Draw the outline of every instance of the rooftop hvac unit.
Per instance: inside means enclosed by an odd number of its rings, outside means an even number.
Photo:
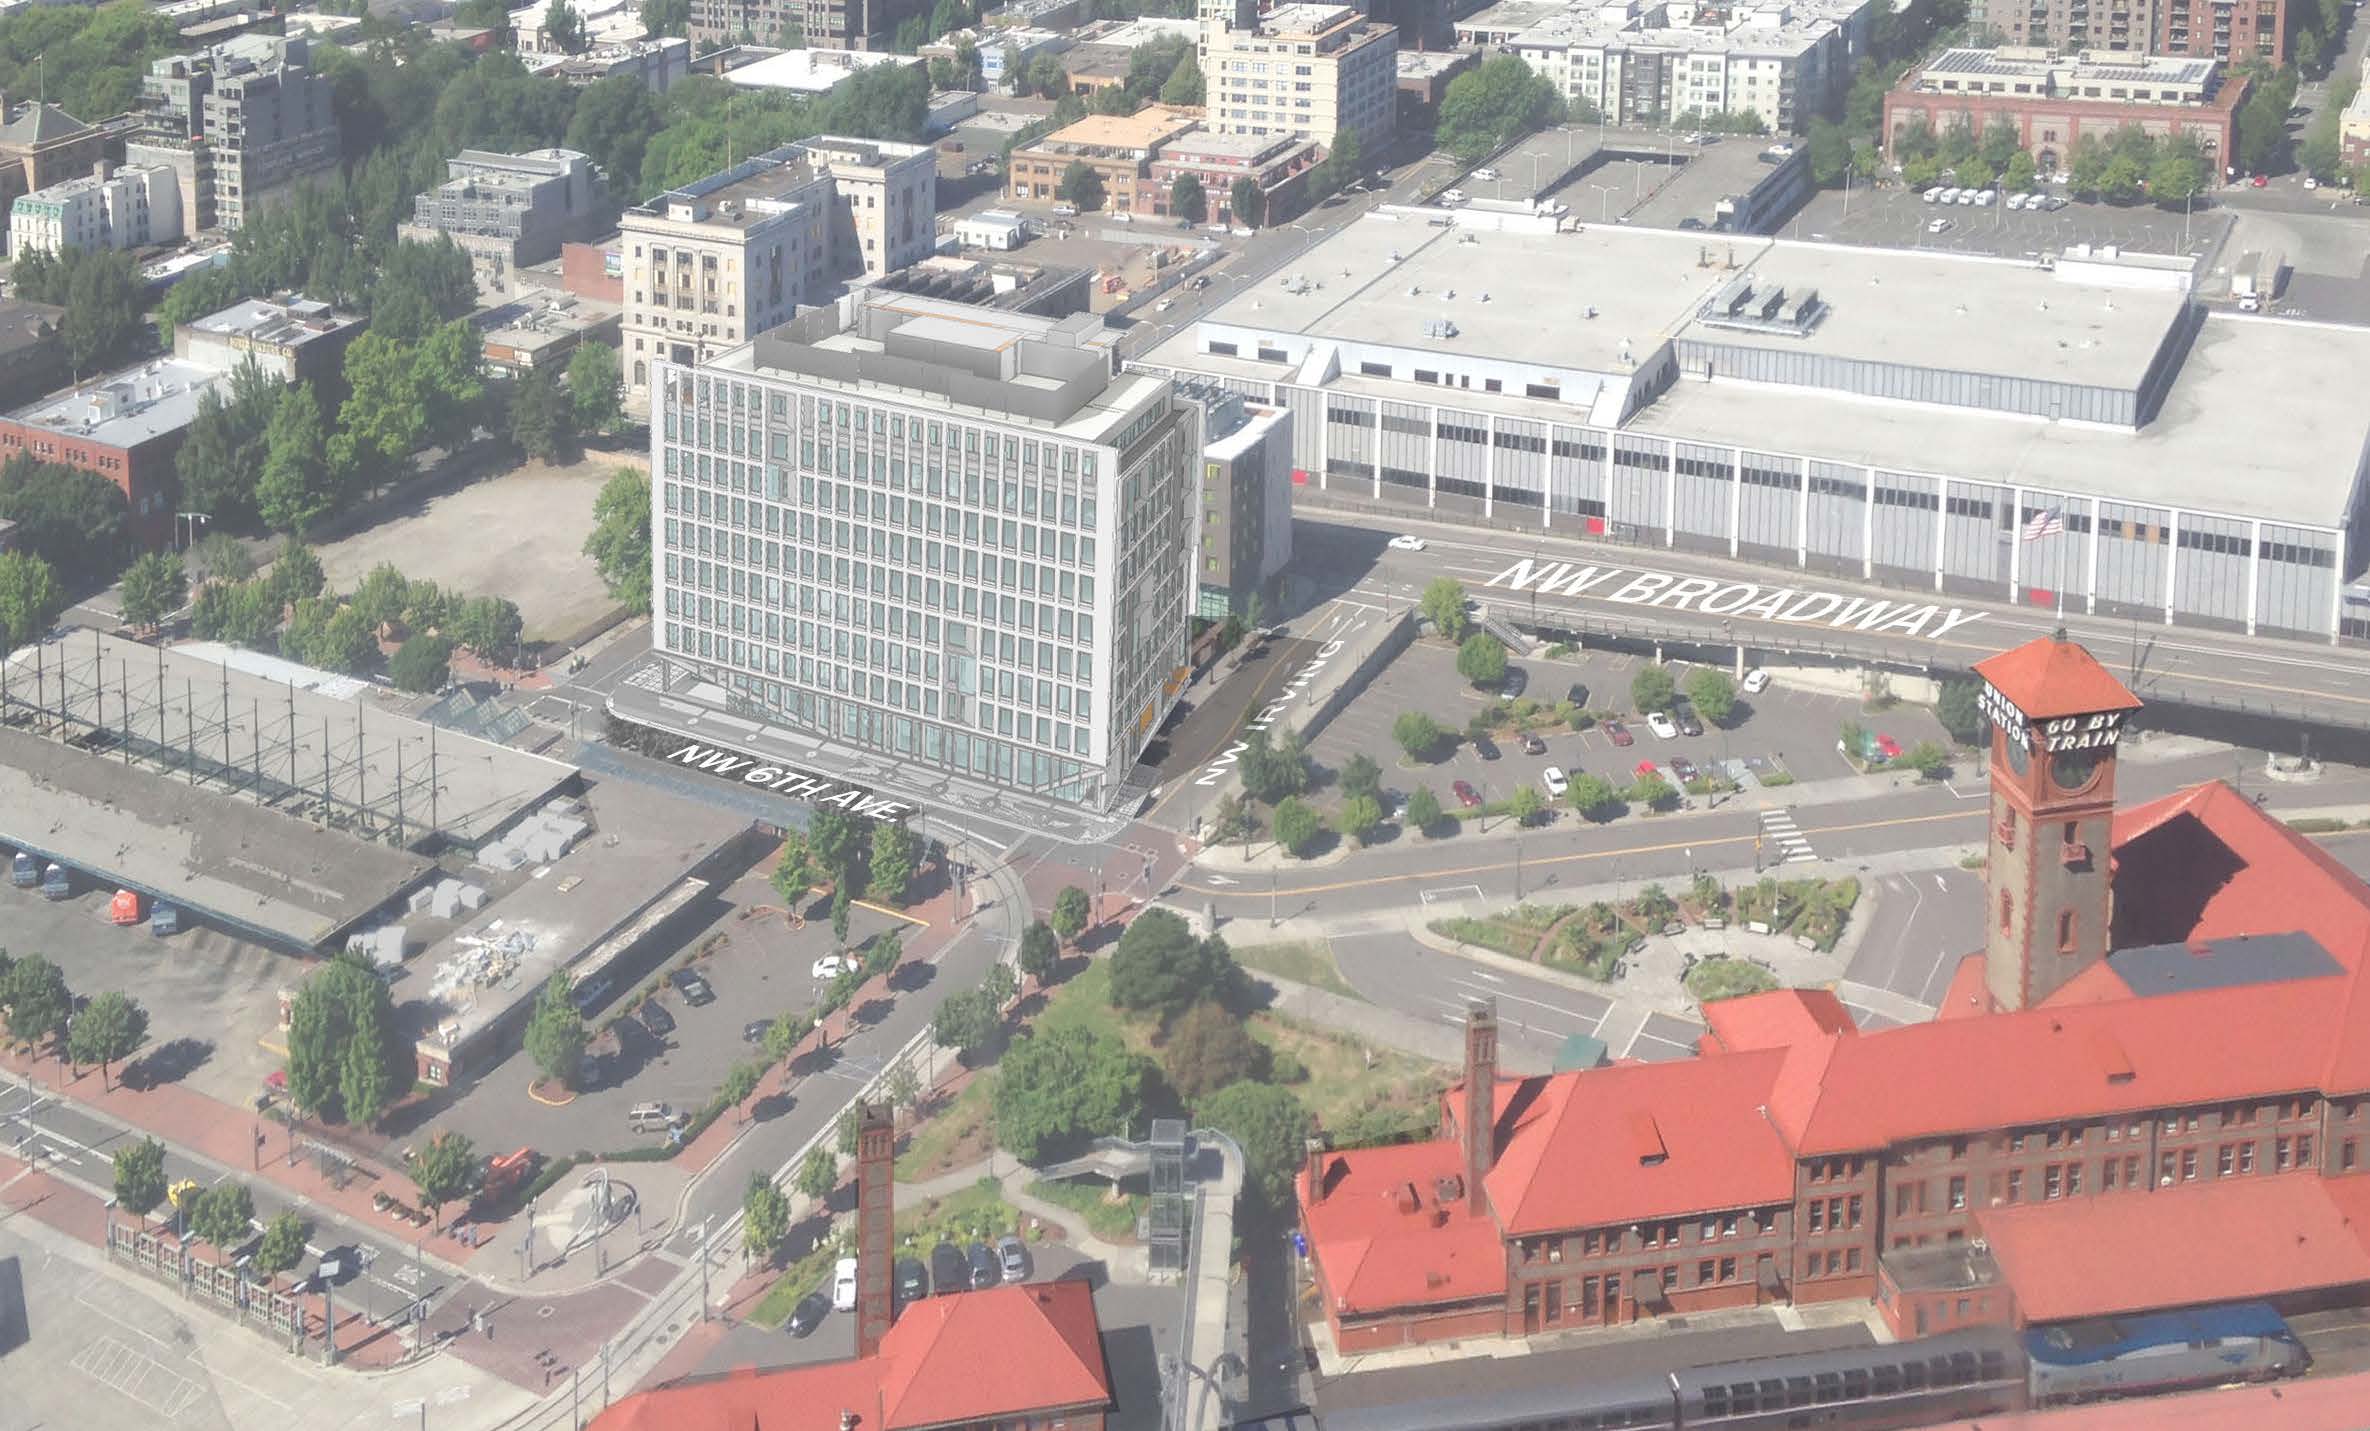
[[[1771,291],[1760,299],[1759,306],[1760,317],[1765,321],[1774,319],[1785,303],[1786,297],[1785,290],[1781,287]]]

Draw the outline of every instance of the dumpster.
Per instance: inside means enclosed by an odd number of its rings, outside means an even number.
[[[141,920],[140,897],[136,892],[126,889],[119,889],[110,900],[109,916],[112,923],[118,926],[127,927],[138,924]]]
[[[45,898],[53,901],[66,899],[72,894],[68,873],[62,865],[52,863],[47,866],[41,885],[41,893]]]
[[[149,921],[152,935],[161,937],[178,933],[180,928],[178,907],[160,903],[154,906]]]
[[[13,857],[11,868],[11,879],[14,886],[21,888],[31,888],[39,882],[39,865],[32,855],[20,852]]]

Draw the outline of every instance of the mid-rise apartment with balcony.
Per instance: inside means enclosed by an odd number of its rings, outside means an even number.
[[[125,147],[129,165],[164,165],[174,171],[181,191],[181,207],[189,230],[238,229],[249,213],[286,195],[296,184],[335,173],[340,159],[340,129],[332,106],[331,83],[311,69],[308,40],[250,33],[198,53],[157,59],[142,82],[140,131]]]
[[[428,243],[446,237],[470,255],[480,295],[489,300],[513,296],[513,278],[519,268],[558,257],[566,242],[586,240],[605,228],[610,206],[604,175],[588,156],[576,151],[554,148],[512,155],[470,149],[447,160],[447,181],[415,197],[413,217],[398,228],[399,237]]]
[[[1687,115],[1754,114],[1773,133],[1799,133],[1849,82],[1853,61],[1867,49],[1870,0],[1779,0],[1723,7],[1678,0],[1628,0],[1596,7],[1577,7],[1542,18],[1509,35],[1503,45],[1552,81],[1569,100],[1594,110],[1614,124],[1681,123]],[[1525,0],[1501,6],[1510,24],[1536,16]],[[1486,12],[1469,23],[1486,28],[1495,12]]]

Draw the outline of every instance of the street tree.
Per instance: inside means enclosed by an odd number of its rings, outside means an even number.
[[[389,678],[398,689],[412,694],[431,694],[443,689],[450,682],[450,658],[453,648],[452,639],[436,633],[411,634],[390,660],[388,670]]]
[[[816,861],[824,873],[836,884],[847,883],[861,849],[855,822],[845,811],[835,808],[816,808],[810,815],[807,836]]]
[[[1288,1088],[1251,1081],[1237,1081],[1200,1100],[1195,1109],[1197,1123],[1227,1133],[1242,1150],[1247,1166],[1247,1183],[1270,1208],[1287,1207],[1293,1179],[1299,1167],[1312,1125],[1311,1115]]]
[[[407,1170],[414,1181],[423,1202],[436,1217],[441,1229],[441,1208],[468,1195],[477,1186],[482,1170],[472,1140],[463,1134],[447,1131],[438,1134],[423,1148],[413,1149],[407,1160]]]
[[[1081,1026],[1066,1026],[1017,1038],[1000,1059],[993,1101],[997,1144],[1025,1161],[1036,1161],[1052,1151],[1090,1137],[1123,1133],[1143,1110],[1151,1084],[1151,1065],[1116,1036]]]
[[[1267,214],[1267,196],[1257,181],[1248,175],[1235,179],[1230,192],[1232,218],[1237,224],[1256,229],[1264,224]]]
[[[1676,799],[1676,790],[1660,773],[1647,773],[1639,776],[1630,787],[1626,795],[1629,802],[1645,808],[1660,808]]]
[[[1168,1083],[1185,1099],[1188,1107],[1231,1083],[1263,1076],[1268,1060],[1267,1048],[1249,1035],[1242,1021],[1217,1003],[1206,1001],[1194,1005],[1176,1023],[1160,1052],[1161,1066]]]
[[[114,1160],[113,1189],[117,1203],[128,1212],[143,1219],[166,1199],[167,1183],[164,1167],[165,1146],[153,1137],[144,1137],[118,1151]]]
[[[266,457],[255,488],[258,513],[270,529],[300,535],[337,507],[343,496],[342,486],[332,471],[320,408],[310,383],[299,383],[286,388],[277,400],[266,433]]]
[[[252,1268],[268,1279],[299,1266],[305,1254],[310,1228],[303,1218],[292,1210],[283,1209],[265,1224],[263,1235],[253,1257]]]
[[[1459,674],[1476,687],[1494,686],[1505,678],[1507,665],[1507,649],[1497,637],[1487,632],[1475,632],[1460,645],[1456,663]]]
[[[1597,821],[1606,818],[1613,812],[1619,801],[1619,793],[1611,783],[1603,777],[1587,772],[1579,772],[1572,775],[1567,794],[1568,802],[1586,818]]]
[[[547,463],[559,463],[572,451],[575,437],[573,401],[549,372],[531,372],[517,383],[510,399],[510,437],[517,447],[529,456]]]
[[[1024,930],[1018,955],[1021,971],[1041,988],[1049,984],[1058,965],[1060,952],[1060,941],[1046,921],[1036,919]]]
[[[594,503],[595,528],[584,543],[584,554],[591,557],[611,597],[639,612],[648,613],[651,602],[651,501],[649,477],[633,468],[618,468],[604,484]]]
[[[1180,176],[1172,187],[1170,202],[1171,212],[1191,223],[1199,224],[1206,220],[1208,212],[1207,195],[1198,177],[1189,172]]]
[[[990,965],[983,975],[980,990],[999,1012],[1006,1008],[1017,994],[1019,985],[1018,976],[1010,965],[999,961]]]
[[[1220,796],[1211,808],[1207,821],[1210,843],[1222,844],[1237,838],[1247,840],[1258,828],[1257,817],[1239,792],[1229,792]]]
[[[744,1196],[744,1247],[751,1260],[768,1265],[772,1263],[787,1235],[790,1223],[790,1208],[787,1196],[762,1172],[752,1171]]]
[[[50,564],[39,556],[21,552],[0,552],[0,650],[13,650],[46,632],[65,604],[65,595]]]
[[[1508,801],[1508,811],[1518,823],[1526,826],[1534,823],[1546,809],[1546,802],[1540,791],[1530,784],[1526,783],[1516,787]]]
[[[1444,576],[1433,579],[1426,587],[1419,600],[1419,610],[1441,636],[1453,642],[1462,642],[1469,623],[1466,588],[1454,578]]]
[[[1382,820],[1378,801],[1373,795],[1351,795],[1343,804],[1336,818],[1336,825],[1340,832],[1364,847]]]
[[[1734,681],[1727,673],[1708,666],[1695,668],[1688,677],[1686,687],[1688,697],[1701,719],[1715,726],[1725,726],[1733,712],[1736,701],[1737,691]]]
[[[244,1240],[253,1229],[255,1218],[252,1197],[244,1183],[228,1179],[211,1185],[196,1197],[189,1216],[188,1229],[192,1237],[226,1251]]]
[[[1631,694],[1634,708],[1640,715],[1669,710],[1676,693],[1674,681],[1666,667],[1658,662],[1641,667],[1632,679]]]
[[[880,821],[875,824],[871,848],[869,895],[874,899],[900,906],[905,903],[908,886],[915,873],[919,848],[918,839],[905,824],[894,821]]]
[[[545,983],[525,1031],[525,1047],[544,1077],[566,1088],[574,1088],[580,1072],[588,1035],[566,971],[555,971]]]
[[[1109,990],[1113,1004],[1123,1009],[1154,1014],[1165,1023],[1203,999],[1230,1002],[1238,986],[1239,973],[1224,939],[1215,934],[1198,939],[1177,913],[1156,906],[1143,912],[1128,925],[1111,955]]]
[[[506,598],[495,596],[480,596],[466,601],[455,615],[453,636],[479,659],[493,665],[506,665],[516,654],[523,631],[523,619],[517,606]]]
[[[73,997],[61,968],[41,955],[15,958],[0,986],[0,1006],[5,1006],[7,1030],[11,1040],[38,1053],[42,1046],[64,1037],[73,1008]]]
[[[300,600],[321,595],[326,586],[325,571],[316,554],[298,538],[291,536],[283,540],[265,579],[276,607],[290,606]]]
[[[736,1119],[744,1119],[746,1114],[744,1106],[755,1090],[762,1077],[763,1068],[755,1062],[745,1060],[734,1063],[727,1071],[719,1090],[719,1096],[724,1104],[736,1109]]]
[[[1074,942],[1087,926],[1090,912],[1088,894],[1081,888],[1071,884],[1058,892],[1052,910],[1050,923],[1055,933],[1065,944]]]
[[[181,557],[173,554],[150,552],[139,556],[125,571],[122,579],[121,615],[127,625],[152,632],[187,599],[187,584]]]
[[[848,942],[851,919],[852,898],[848,885],[843,882],[835,888],[830,907],[830,923],[836,947],[844,950]]]
[[[838,1182],[838,1161],[831,1150],[819,1145],[810,1149],[797,1174],[797,1190],[814,1202],[821,1203],[827,1200]]]
[[[1409,794],[1402,817],[1404,824],[1410,828],[1421,831],[1428,830],[1440,821],[1443,813],[1438,799],[1428,787],[1419,786]]]
[[[884,1098],[894,1107],[911,1113],[918,1110],[924,1094],[920,1076],[909,1062],[901,1061],[890,1068],[884,1079],[882,1090]]]
[[[616,349],[598,341],[579,344],[568,363],[566,384],[573,411],[572,421],[576,432],[602,435],[617,428],[623,421],[621,364]]]
[[[1980,710],[1978,684],[1972,679],[1945,680],[1939,690],[1936,708],[1937,719],[1954,740],[1966,745],[1976,744],[1981,736],[1983,721]]]
[[[108,1087],[112,1063],[130,1057],[146,1038],[150,1017],[138,1002],[118,991],[108,991],[95,996],[70,1025],[68,1040],[69,1058],[77,1065],[96,1063],[101,1067],[103,1088]]]
[[[1362,751],[1352,755],[1339,771],[1338,784],[1345,795],[1379,796],[1381,772],[1379,765]]]
[[[348,1043],[340,1068],[339,1093],[346,1121],[366,1128],[373,1127],[400,1094],[401,1088],[394,1079],[383,1051],[372,1037],[358,1036]]]
[[[1304,854],[1323,827],[1323,821],[1314,808],[1297,796],[1287,796],[1276,807],[1273,819],[1274,834],[1278,843],[1296,857]]]
[[[1948,752],[1938,743],[1928,740],[1922,740],[1913,744],[1903,755],[1901,763],[1916,771],[1923,780],[1939,780],[1949,772],[1950,764]]]
[[[791,915],[795,916],[818,882],[818,873],[808,836],[793,830],[786,836],[780,856],[770,878],[770,884]]]
[[[965,1063],[992,1047],[1001,1030],[1001,1017],[981,990],[969,990],[949,996],[933,1011],[932,1038],[941,1047],[953,1049]]]
[[[190,576],[197,581],[222,582],[244,581],[254,574],[254,562],[244,543],[228,532],[210,531],[185,553],[185,562]],[[214,397],[214,390],[209,388],[206,396]]]
[[[1073,160],[1064,173],[1059,188],[1061,198],[1082,213],[1090,212],[1100,207],[1105,196],[1104,181],[1096,170],[1082,161]]]
[[[770,1063],[778,1063],[786,1059],[815,1028],[815,1018],[808,1011],[787,1011],[777,1016],[768,1027],[764,1036],[763,1048]]]
[[[374,632],[388,631],[398,625],[409,604],[409,581],[393,563],[380,562],[367,572],[348,599],[348,603]]]

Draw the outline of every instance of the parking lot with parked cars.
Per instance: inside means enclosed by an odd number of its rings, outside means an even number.
[[[2082,243],[2114,245],[2137,252],[2198,254],[2210,250],[2232,218],[2208,196],[2201,196],[2186,215],[2179,207],[2085,201],[2053,189],[2019,199],[1996,190],[1944,184],[1922,191],[1890,186],[1821,191],[1785,227],[1786,236],[1840,242],[2037,258]]]

